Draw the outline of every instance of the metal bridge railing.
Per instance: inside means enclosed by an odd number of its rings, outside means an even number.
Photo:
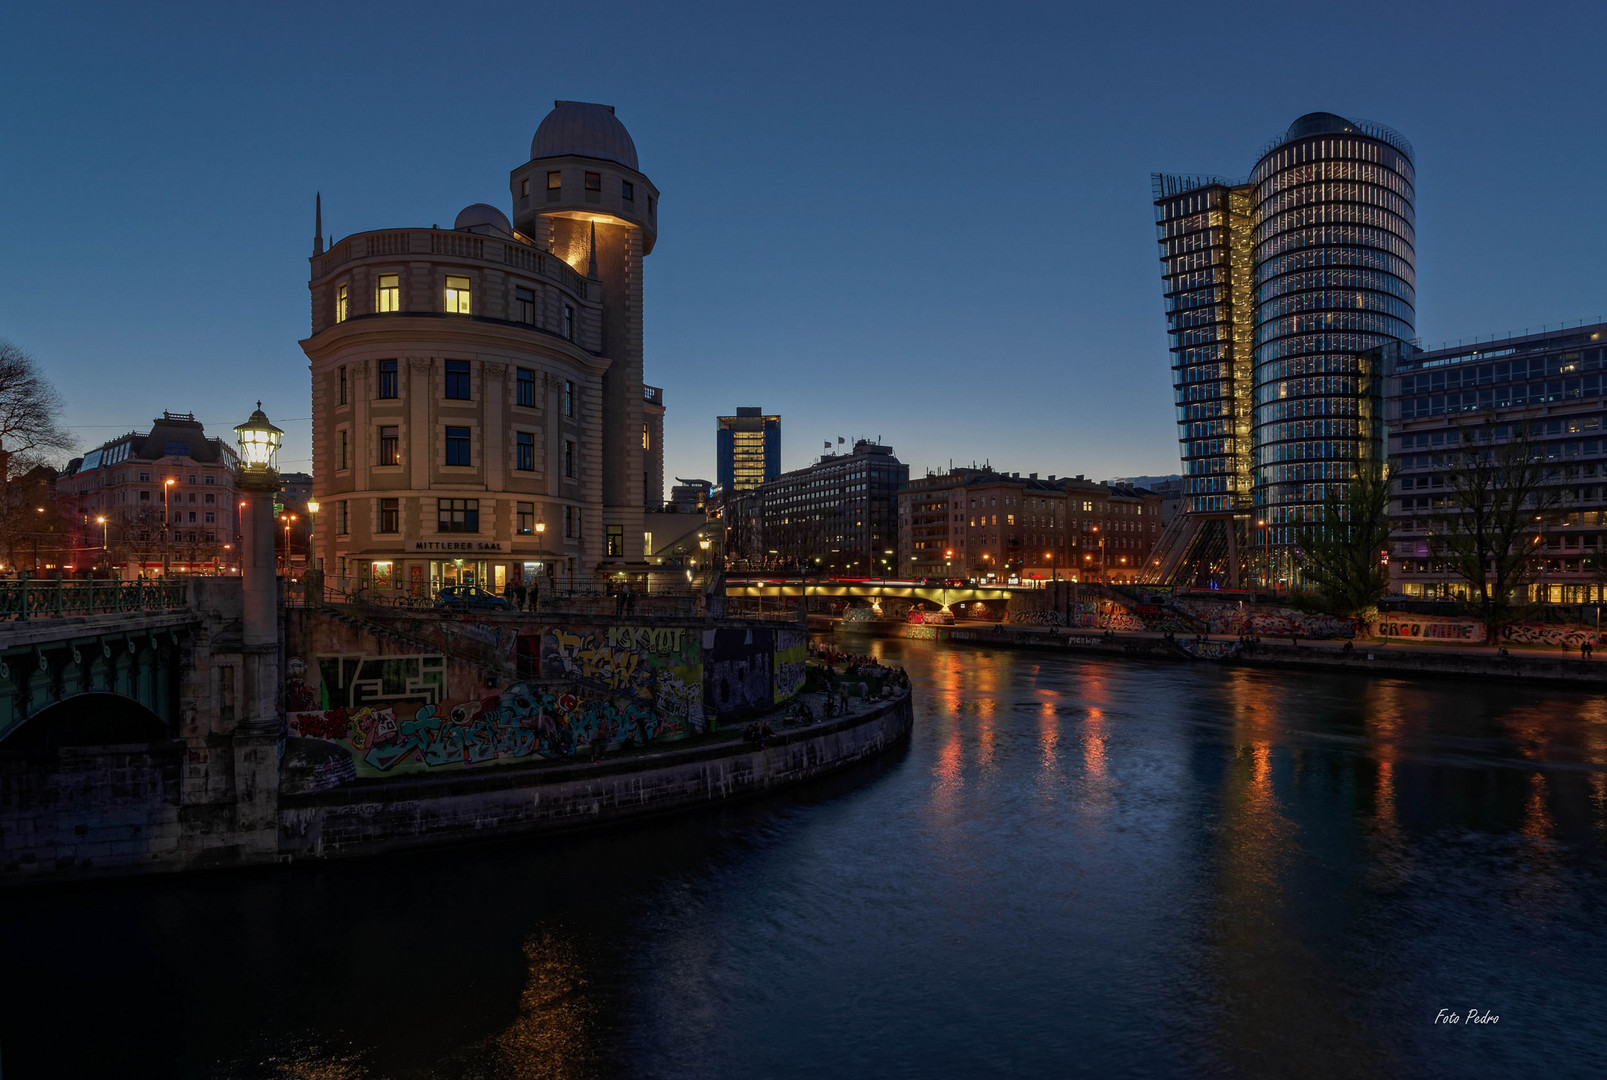
[[[188,607],[188,584],[182,579],[155,581],[67,580],[20,580],[0,581],[0,621],[25,621],[31,619],[139,612],[182,610]]]

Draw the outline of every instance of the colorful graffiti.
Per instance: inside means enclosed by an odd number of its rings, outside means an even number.
[[[803,688],[808,654],[806,634],[797,630],[778,630],[776,634],[774,670],[774,702],[778,704],[786,702]]]
[[[439,704],[446,696],[447,661],[442,654],[414,654],[397,656],[339,655],[320,656],[317,661],[321,678],[317,704],[326,709],[386,708],[401,705]],[[296,687],[293,680],[287,695],[287,709]],[[312,693],[300,698],[305,701]]]
[[[409,712],[386,708],[333,709],[290,714],[290,729],[295,735],[339,744],[351,754],[358,777],[431,771],[529,759],[567,758],[596,743],[609,748],[680,738],[702,730],[702,720],[662,715],[647,702],[581,697],[558,688],[520,682],[498,693],[450,705],[428,704]]]
[[[703,721],[703,670],[701,634],[686,628],[615,626],[596,633],[577,633],[550,627],[541,637],[540,672],[546,678],[567,677],[587,686],[649,702],[664,714],[698,722]]]
[[[876,617],[875,613],[871,607],[848,606],[842,613],[843,622],[866,622],[873,621]]]

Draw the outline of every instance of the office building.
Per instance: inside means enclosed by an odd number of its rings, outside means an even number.
[[[1600,603],[1607,599],[1607,582],[1600,572],[1607,532],[1607,323],[1422,352],[1409,348],[1387,350],[1390,460],[1394,474],[1391,507],[1394,529],[1390,562],[1392,589],[1413,598],[1434,599],[1459,595],[1465,584],[1433,558],[1432,533],[1455,508],[1447,465],[1465,447],[1468,436],[1492,426],[1497,439],[1508,437],[1514,426],[1526,425],[1534,449],[1547,464],[1552,497],[1525,540],[1539,547],[1543,571],[1530,589],[1532,599],[1558,603]]]
[[[718,417],[717,440],[717,483],[727,495],[744,493],[780,476],[780,416],[765,415],[759,407],[739,407],[734,416]]]
[[[859,439],[848,454],[827,453],[810,465],[787,473],[725,502],[729,549],[752,564],[776,564],[808,567],[835,576],[887,576],[893,572],[897,548],[897,494],[908,480],[908,466],[898,461],[890,447]]]
[[[512,217],[482,202],[463,209],[450,229],[403,227],[358,232],[324,248],[320,213],[311,261],[312,335],[301,343],[311,362],[315,493],[322,505],[317,526],[317,553],[330,584],[425,594],[448,584],[475,583],[495,590],[539,574],[558,586],[587,586],[645,575],[643,512],[662,507],[662,390],[643,384],[643,262],[655,245],[658,190],[639,169],[635,145],[611,106],[559,100],[534,133],[529,159],[510,173]]]
[[[1316,519],[1329,483],[1344,483],[1357,461],[1383,459],[1382,373],[1368,367],[1365,358],[1376,346],[1412,338],[1415,319],[1415,175],[1411,145],[1388,127],[1326,113],[1304,115],[1264,147],[1247,180],[1156,174],[1154,196],[1188,514],[1164,563],[1170,577],[1238,575],[1240,543],[1288,547],[1302,524]]]

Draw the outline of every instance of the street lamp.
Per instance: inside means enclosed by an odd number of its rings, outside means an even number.
[[[321,505],[316,498],[309,498],[306,504],[306,508],[309,515],[309,531],[308,558],[310,571],[321,571],[321,565],[315,556],[316,548],[316,515],[321,510]]]
[[[106,517],[103,514],[95,519],[98,524],[101,524],[103,531],[103,562],[107,563],[109,570],[109,554],[108,535],[107,530],[108,526]]]
[[[276,697],[282,684],[277,660],[279,636],[279,595],[274,573],[274,531],[271,506],[278,479],[276,459],[283,432],[268,421],[259,402],[249,420],[235,427],[239,458],[236,481],[242,495],[241,535],[242,617],[241,638],[245,663],[244,680],[245,694],[237,725],[244,731],[272,738],[280,734]]]
[[[164,481],[164,500],[163,573],[165,577],[171,570],[171,518],[169,506],[170,501],[169,497],[171,488],[175,483],[174,478],[169,478]]]

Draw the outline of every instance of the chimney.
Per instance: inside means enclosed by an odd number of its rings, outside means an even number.
[[[1038,480],[1038,473],[1034,472],[1029,474],[1029,480]]]

